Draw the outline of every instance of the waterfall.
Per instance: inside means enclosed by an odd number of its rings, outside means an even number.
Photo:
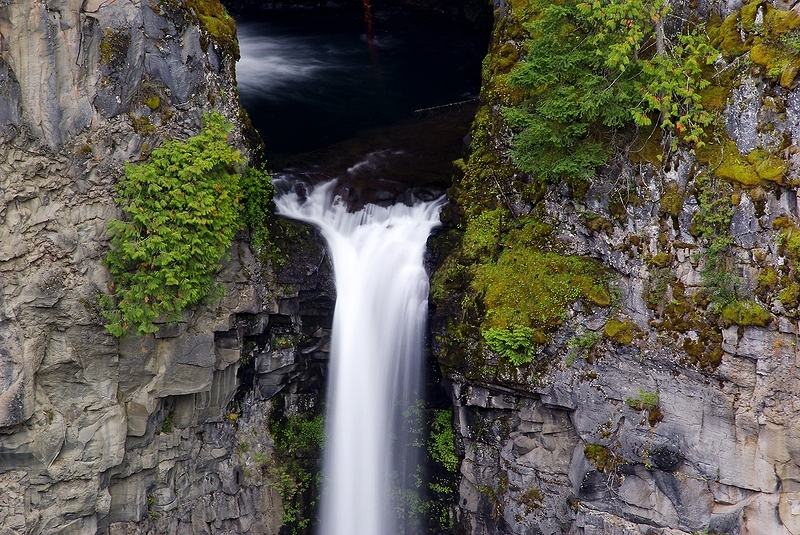
[[[418,400],[427,311],[428,279],[423,264],[426,241],[432,229],[438,226],[442,200],[384,207],[368,204],[360,211],[349,213],[343,201],[333,195],[334,181],[314,188],[307,196],[289,192],[276,199],[278,214],[315,225],[324,237],[333,262],[337,296],[334,315],[329,375],[322,491],[320,535],[394,535],[405,531],[395,511],[399,489],[411,477],[417,465],[416,448],[411,448],[404,417]]]

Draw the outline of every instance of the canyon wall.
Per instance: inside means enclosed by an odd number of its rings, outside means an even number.
[[[762,2],[672,4],[686,21],[702,22],[720,52],[707,72],[714,89],[702,93],[702,104],[716,116],[706,146],[695,150],[681,143],[673,151],[657,130],[630,138],[619,134],[609,163],[588,180],[583,189],[552,181],[541,187],[535,177],[516,168],[509,153],[514,132],[505,122],[502,108],[513,105],[514,89],[503,81],[524,56],[522,23],[531,13],[527,2],[497,2],[492,50],[484,65],[484,105],[473,128],[473,155],[454,191],[460,205],[452,220],[467,232],[447,239],[461,242],[434,278],[434,341],[456,408],[454,423],[463,457],[457,513],[460,527],[470,534],[668,534],[713,533],[775,535],[800,533],[800,478],[797,263],[793,242],[798,223],[797,180],[800,162],[796,145],[800,136],[800,93],[794,75],[759,54],[762,43],[774,38],[773,53],[779,50],[794,26],[778,28],[774,21],[798,19],[788,6]],[[586,294],[557,309],[545,338],[536,340],[533,362],[516,365],[493,349],[481,329],[491,322],[488,283],[474,279],[479,238],[489,242],[484,265],[500,266],[508,253],[533,250],[547,261],[544,267],[514,259],[541,279],[555,280],[571,269],[566,259],[578,255],[594,259],[607,273],[608,295]],[[721,282],[709,275],[710,249],[719,237],[728,243]],[[521,303],[528,288],[547,286],[499,271]],[[726,306],[713,307],[716,291],[731,291]],[[541,301],[562,302],[549,290],[535,291]],[[756,165],[767,158],[774,173]],[[796,63],[797,51],[785,51]]]
[[[203,113],[216,109],[234,125],[230,143],[249,156],[253,137],[238,103],[234,67],[238,52],[234,24],[217,2],[144,2],[124,0],[0,1],[0,489],[0,533],[276,533],[283,521],[281,496],[270,481],[271,439],[267,433],[268,399],[284,388],[289,411],[305,397],[289,384],[308,372],[310,362],[324,360],[332,292],[323,275],[318,289],[315,274],[326,266],[322,248],[315,249],[278,277],[254,257],[246,241],[236,240],[216,281],[225,290],[222,299],[184,311],[181,322],[161,325],[155,336],[114,339],[105,329],[98,296],[109,292],[110,277],[101,260],[109,246],[107,220],[123,216],[113,197],[126,162],[139,162],[167,139],[184,139],[199,132]],[[308,333],[304,354],[287,345],[272,351],[274,336],[299,336],[302,325]],[[322,388],[312,380],[305,388]]]

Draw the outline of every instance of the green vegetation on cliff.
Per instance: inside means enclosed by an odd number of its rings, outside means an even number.
[[[800,15],[760,2],[750,2],[723,19],[685,8],[674,14],[662,0],[636,0],[631,2],[511,0],[501,12],[484,65],[483,104],[473,125],[470,158],[456,163],[463,173],[453,187],[459,210],[453,217],[459,231],[448,236],[450,255],[432,279],[432,298],[452,319],[441,341],[441,362],[477,377],[514,374],[512,367],[541,373],[540,348],[571,314],[569,308],[608,306],[610,271],[597,261],[574,254],[570,216],[562,217],[545,200],[575,209],[591,240],[615,242],[619,230],[626,234],[636,211],[655,200],[642,184],[652,175],[659,178],[658,209],[662,219],[656,242],[632,235],[615,248],[644,261],[648,275],[642,295],[653,313],[651,325],[685,349],[684,363],[712,371],[722,359],[720,327],[732,324],[765,326],[772,318],[766,304],[778,302],[794,314],[800,304],[790,243],[796,233],[781,226],[776,238],[791,262],[760,277],[757,291],[743,273],[739,253],[731,233],[732,215],[745,189],[756,204],[765,190],[792,183],[789,158],[792,140],[787,136],[777,148],[760,146],[743,154],[725,130],[723,111],[743,78],[758,77],[767,83],[766,93],[795,87],[800,64]],[[687,288],[675,272],[680,248],[701,272],[702,288]],[[622,314],[603,328],[609,341],[626,344],[639,338],[636,331],[616,328],[629,323]],[[781,122],[787,119],[779,97],[764,97],[763,108]],[[687,164],[692,165],[689,177],[679,182],[662,174]],[[675,232],[689,230],[697,242],[673,247]],[[760,137],[772,130],[772,124],[758,124]],[[680,229],[692,212],[691,229]],[[685,338],[691,330],[698,339]]]
[[[283,503],[283,514],[281,532],[290,535],[306,533],[315,514],[320,490],[321,476],[320,458],[324,440],[324,420],[322,414],[302,413],[286,417],[274,409],[270,416],[269,430],[274,440],[278,457],[270,466],[272,476]]]
[[[532,19],[522,25],[530,35],[524,46],[527,54],[510,72],[509,84],[524,89],[523,102],[504,109],[504,117],[515,133],[512,142],[514,164],[540,181],[587,181],[607,160],[615,130],[635,125],[648,126],[656,119],[660,127],[674,131],[683,141],[699,147],[705,134],[704,130],[715,118],[703,108],[700,93],[710,82],[702,76],[703,68],[719,56],[701,26],[691,27],[673,38],[674,46],[666,46],[663,34],[664,20],[669,12],[668,4],[659,0],[636,0],[625,2],[587,2],[569,1],[556,3],[531,0]],[[674,137],[673,147],[677,145],[678,137]]]
[[[263,214],[271,198],[272,187],[264,171],[246,169],[242,156],[228,144],[228,134],[232,127],[219,113],[209,113],[201,132],[185,141],[173,140],[152,151],[148,161],[137,164],[126,164],[124,178],[120,181],[117,202],[128,216],[126,220],[109,220],[112,247],[104,260],[113,278],[110,287],[113,297],[105,296],[104,303],[108,331],[121,337],[131,329],[142,335],[158,330],[153,322],[161,316],[167,321],[179,320],[181,310],[199,303],[214,289],[213,276],[237,231],[246,224],[256,227],[256,240],[263,243],[267,238],[263,229]],[[242,200],[243,186],[249,196]]]

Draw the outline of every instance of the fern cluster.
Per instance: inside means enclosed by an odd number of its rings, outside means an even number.
[[[228,144],[228,135],[232,127],[218,112],[205,115],[203,131],[185,141],[172,140],[153,150],[147,162],[126,165],[124,178],[120,181],[117,202],[128,216],[125,220],[110,220],[111,247],[104,261],[113,278],[111,288],[114,297],[106,296],[103,302],[108,332],[119,337],[132,330],[142,335],[158,330],[153,323],[160,316],[169,321],[179,319],[182,310],[201,301],[213,289],[213,276],[244,219],[253,224],[256,206],[263,205],[263,195],[269,194],[268,176],[256,171],[246,171],[243,156]],[[242,214],[242,172],[245,186],[254,191],[264,190],[261,198],[257,196],[247,203],[248,211]],[[254,180],[266,185],[254,186]]]

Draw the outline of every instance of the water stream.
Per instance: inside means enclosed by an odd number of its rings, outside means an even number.
[[[407,532],[396,514],[398,496],[418,465],[415,448],[409,448],[410,440],[403,418],[418,400],[427,314],[428,280],[423,263],[426,241],[432,229],[439,225],[439,213],[443,199],[382,207],[371,204],[351,214],[341,198],[334,196],[334,181],[316,187],[309,193],[285,192],[276,201],[278,213],[316,226],[324,237],[333,262],[337,296],[333,325],[331,358],[329,372],[320,528],[319,535],[391,535]]]

